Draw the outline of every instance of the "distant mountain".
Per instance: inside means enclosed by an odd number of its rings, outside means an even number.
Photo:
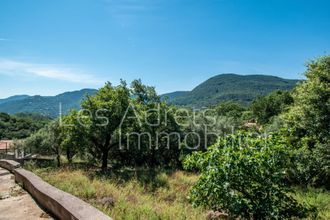
[[[172,100],[184,95],[190,92],[188,91],[178,91],[174,92],[168,93],[161,95],[162,100]]]
[[[0,99],[0,112],[4,112],[9,114],[24,113],[36,113],[51,117],[55,117],[59,116],[60,102],[62,107],[62,112],[63,114],[67,113],[70,109],[80,109],[80,103],[86,95],[91,95],[95,94],[97,90],[93,89],[83,89],[78,91],[67,92],[54,96],[29,96],[25,95],[21,96],[14,96],[4,99]]]
[[[235,101],[243,103],[249,103],[258,96],[263,96],[275,90],[291,90],[296,85],[299,80],[284,79],[279,77],[264,75],[249,75],[227,74],[220,74],[209,79],[199,85],[189,92],[175,92],[162,95],[162,99],[168,98],[168,102],[175,105],[195,107],[203,107],[216,104],[223,101]]]
[[[24,99],[30,96],[26,95],[14,95],[16,96],[12,96],[4,99],[0,99],[0,104],[2,104],[8,102],[20,100]]]
[[[197,107],[198,108],[216,104],[223,101],[235,101],[244,103],[248,103],[258,96],[265,95],[275,90],[291,90],[300,80],[295,80],[285,79],[273,76],[261,75],[248,75],[226,74],[222,74],[213,77],[200,84],[191,91],[179,91],[161,95],[162,100],[167,100],[168,103],[181,106]],[[37,113],[45,116],[56,117],[59,115],[59,106],[61,102],[63,115],[71,109],[79,109],[82,99],[87,95],[91,95],[95,94],[97,90],[93,89],[83,89],[78,91],[67,92],[54,96],[36,96],[20,95],[14,96],[4,99],[0,99],[0,112],[4,112],[9,114],[24,113]]]

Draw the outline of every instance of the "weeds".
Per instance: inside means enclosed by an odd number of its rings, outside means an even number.
[[[330,192],[322,189],[308,188],[295,188],[294,191],[295,192],[293,195],[300,203],[304,203],[305,205],[311,209],[315,208],[315,212],[309,216],[309,219],[330,219]]]
[[[193,208],[190,204],[187,198],[188,192],[197,179],[196,175],[191,174],[181,171],[173,171],[157,169],[151,170],[146,168],[132,169],[126,168],[116,172],[100,172],[96,169],[92,167],[86,167],[82,165],[73,165],[60,168],[34,168],[31,170],[46,181],[53,185],[82,199],[96,207],[115,219],[205,219],[205,215],[206,211],[198,208]]]
[[[61,168],[53,167],[38,168],[33,164],[29,163],[27,167],[46,181],[55,186],[82,199],[101,210],[116,220],[131,219],[194,219],[205,219],[208,211],[200,208],[193,208],[189,202],[187,196],[191,187],[199,179],[197,175],[181,171],[157,169],[152,170],[145,168],[139,168],[135,169],[127,168],[106,172],[100,172],[96,167],[87,165],[82,163],[77,163],[70,165],[65,165]],[[305,204],[310,208],[316,207],[315,212],[309,216],[309,219],[330,219],[330,192],[325,190],[310,188],[304,189],[295,187],[293,196],[301,203]]]

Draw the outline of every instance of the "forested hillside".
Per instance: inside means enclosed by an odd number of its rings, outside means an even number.
[[[218,104],[219,102],[228,101],[234,101],[244,103],[249,103],[257,97],[266,95],[275,90],[290,90],[297,84],[298,80],[283,79],[275,76],[259,75],[248,75],[226,74],[222,74],[213,77],[200,84],[191,91],[177,94],[173,93],[165,94],[161,97],[168,97],[169,103],[177,105],[200,107]]]
[[[72,111],[60,119],[54,120],[20,143],[20,147],[32,154],[53,157],[54,161],[39,165],[31,164],[27,167],[52,184],[89,202],[116,219],[127,218],[127,210],[134,210],[131,219],[175,219],[179,216],[189,219],[216,219],[221,215],[229,219],[330,219],[329,165],[330,83],[330,56],[324,56],[308,63],[305,73],[306,79],[290,91],[275,90],[263,97],[258,97],[247,105],[231,101],[223,102],[206,109],[178,108],[163,101],[157,94],[154,87],[145,85],[139,80],[134,80],[130,85],[123,81],[117,86],[107,83],[92,96],[81,103],[81,108],[88,110],[82,112]],[[229,74],[217,76],[207,81],[189,93],[206,94],[219,87],[235,98],[255,96],[277,89],[289,90],[291,85],[297,81],[268,76],[241,76]],[[104,206],[104,198],[109,202],[109,206]],[[233,93],[235,89],[241,93]]]
[[[92,89],[84,89],[79,91],[67,92],[54,96],[18,96],[10,97],[6,99],[0,100],[0,112],[5,112],[9,114],[24,113],[24,112],[41,114],[46,116],[55,117],[59,116],[59,105],[61,102],[62,110],[63,114],[67,113],[70,109],[78,109],[80,105],[81,100],[87,95],[91,95],[95,94],[96,90]]]
[[[297,84],[298,80],[283,79],[275,76],[257,75],[246,75],[246,76],[234,74],[220,74],[222,75],[215,76],[207,80],[199,85],[191,91],[180,91],[164,94],[161,97],[162,100],[166,100],[168,103],[181,106],[202,107],[213,105],[226,101],[233,101],[245,104],[249,103],[257,97],[266,95],[275,90],[290,90]],[[82,90],[70,92],[66,92],[55,96],[32,96],[22,95],[14,96],[4,99],[0,99],[0,112],[5,112],[9,114],[12,114],[25,112],[36,113],[52,117],[57,117],[59,114],[59,105],[61,102],[62,108],[62,114],[66,114],[71,109],[79,109],[82,99],[87,95],[91,95],[95,94],[97,90],[93,89],[82,89]]]
[[[44,116],[36,114],[28,113],[21,113],[14,115],[9,115],[5,113],[0,113],[0,139],[20,139],[28,137],[35,132],[46,125],[47,123],[51,121],[51,118]]]
[[[6,103],[9,102],[21,100],[25,99],[29,97],[28,95],[14,95],[16,96],[12,96],[4,99],[0,99],[0,104]]]

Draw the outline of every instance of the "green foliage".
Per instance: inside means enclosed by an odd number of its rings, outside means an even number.
[[[330,177],[329,168],[329,157],[330,153],[329,150],[329,146],[319,143],[315,144],[311,141],[313,148],[310,148],[308,143],[310,140],[307,136],[298,141],[298,147],[294,149],[294,154],[293,161],[295,166],[290,168],[288,177],[291,183],[305,186],[324,186],[330,189],[329,182],[329,175]]]
[[[43,168],[29,167],[35,173],[49,183],[60,189],[76,196],[80,198],[99,209],[108,215],[113,219],[120,220],[165,219],[163,220],[182,219],[205,219],[205,210],[198,208],[193,208],[186,197],[189,189],[197,179],[197,175],[177,170],[178,171],[159,169],[152,170],[144,168],[135,168],[137,169],[124,168],[111,171],[108,177],[93,167],[76,166],[72,165],[60,168]],[[101,201],[107,198],[113,202],[109,205]]]
[[[92,96],[88,96],[82,103],[83,115],[86,119],[84,123],[88,140],[91,142],[93,147],[89,149],[90,153],[97,158],[102,160],[102,169],[107,169],[108,161],[108,155],[111,148],[118,147],[118,141],[114,136],[120,127],[122,119],[128,107],[129,103],[130,94],[125,82],[122,81],[120,85],[116,86],[112,86],[108,81],[105,86],[98,90],[96,94]]]
[[[218,103],[226,101],[242,102],[247,104],[257,97],[266,95],[275,90],[291,90],[299,80],[290,80],[272,76],[262,75],[252,75],[222,74],[213,77],[200,84],[191,91],[182,93],[171,93],[162,95],[162,97],[167,97],[169,98],[168,102],[175,105],[197,107],[205,107],[218,104]]]
[[[23,143],[24,143],[23,147],[24,147],[26,152],[29,153],[40,154],[45,155],[49,155],[52,153],[49,148],[49,144],[48,144],[44,141],[46,140],[48,135],[49,135],[46,129],[44,128],[25,139]]]
[[[54,120],[41,129],[40,130],[24,140],[22,143],[26,153],[29,153],[45,155],[55,155],[57,160],[57,165],[60,166],[61,147],[63,140],[63,134],[58,120]]]
[[[121,131],[124,140],[122,144],[122,148],[116,151],[111,151],[111,156],[123,165],[129,165],[133,166],[146,165],[150,167],[161,166],[165,167],[167,166],[176,167],[180,165],[179,159],[180,155],[180,136],[181,132],[179,126],[176,122],[171,108],[163,102],[161,101],[154,88],[149,86],[143,85],[140,80],[133,80],[131,87],[131,105],[124,119],[121,127]]]
[[[179,121],[183,135],[182,141],[183,147],[183,156],[197,150],[201,151],[205,151],[207,147],[216,143],[217,139],[222,136],[235,132],[241,125],[241,119],[238,117],[236,117],[236,111],[237,103],[233,104],[233,109],[230,103],[220,104],[221,113],[219,113],[218,105],[212,109],[208,109],[204,110],[194,111],[186,109],[182,112],[178,111],[177,114],[181,117]]]
[[[269,122],[273,117],[278,115],[283,112],[293,103],[293,99],[289,91],[280,91],[278,90],[273,92],[266,96],[256,98],[252,103],[250,106],[250,108],[252,112],[252,116],[256,119],[258,123],[263,124],[265,124]]]
[[[219,105],[214,108],[219,116],[224,116],[231,117],[237,119],[241,117],[243,112],[244,112],[245,108],[240,104],[235,102],[229,101],[221,103]]]
[[[322,185],[327,186],[330,181],[330,161],[329,157],[330,153],[330,137],[329,133],[330,129],[330,56],[325,56],[309,63],[305,75],[308,79],[297,86],[293,94],[294,104],[287,113],[282,116],[286,123],[286,131],[284,135],[287,136],[288,142],[296,149],[296,169],[292,171],[292,178],[294,182],[306,185]]]
[[[200,177],[198,181],[191,191],[190,197],[194,205],[201,206],[215,210],[221,210],[227,212],[233,217],[238,217],[258,219],[272,218],[271,219],[289,218],[293,216],[302,217],[304,216],[305,209],[298,204],[293,198],[288,195],[289,189],[285,186],[284,181],[285,173],[290,155],[288,149],[281,139],[275,135],[271,135],[266,137],[254,136],[250,134],[240,133],[240,134],[228,136],[219,140],[219,142],[211,147],[205,152],[195,152],[185,160],[185,168],[190,169],[198,169],[201,173]]]
[[[25,138],[29,136],[33,133],[42,128],[46,124],[50,122],[50,118],[36,114],[21,113],[16,115],[9,115],[5,113],[0,113],[0,139],[21,139]]]
[[[63,139],[61,144],[61,148],[65,151],[67,159],[68,159],[69,163],[71,163],[74,156],[78,154],[82,158],[86,157],[85,152],[88,150],[86,150],[89,145],[88,136],[84,127],[83,121],[84,120],[79,118],[80,116],[78,111],[76,110],[71,110],[71,111],[68,115],[63,117],[60,119],[61,127],[61,134]]]
[[[315,212],[311,212],[308,217],[307,219],[319,219],[326,220],[330,219],[330,192],[323,189],[317,189],[309,187],[307,188],[303,188],[295,187],[292,196],[298,201],[303,204],[304,204],[311,209],[315,209]]]
[[[307,135],[315,138],[324,143],[330,139],[329,133],[330,127],[330,56],[325,56],[309,63],[307,71],[305,73],[307,80],[303,82],[298,86],[296,88],[293,94],[294,104],[290,110],[289,114],[285,116],[287,117],[288,125],[298,132],[297,135]]]

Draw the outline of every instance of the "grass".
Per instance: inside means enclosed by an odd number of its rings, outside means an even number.
[[[119,219],[205,219],[207,211],[200,208],[193,208],[190,204],[187,197],[190,187],[197,181],[197,176],[183,171],[155,170],[150,170],[141,168],[137,169],[124,169],[114,173],[103,173],[92,167],[76,166],[70,166],[66,165],[61,168],[38,168],[34,167],[32,171],[38,175],[43,179],[56,187],[72,194],[82,199],[96,207],[116,220]],[[104,200],[110,201],[107,205]],[[31,171],[32,167],[28,167]]]
[[[306,205],[307,207],[311,208],[315,207],[317,211],[315,214],[310,216],[309,219],[323,219],[325,220],[330,219],[330,192],[322,189],[308,188],[300,188],[296,187],[295,189],[294,187],[294,197],[298,202]]]
[[[159,169],[152,170],[144,168],[132,169],[127,168],[105,173],[101,172],[98,168],[81,164],[69,165],[65,164],[60,168],[49,166],[45,168],[34,166],[26,166],[27,169],[31,170],[46,181],[55,186],[84,200],[115,219],[202,219],[206,219],[207,210],[192,207],[188,200],[189,189],[197,180],[199,176],[182,171],[167,170]],[[305,204],[309,208],[316,208],[317,212],[310,215],[307,219],[330,219],[330,192],[322,189],[306,188],[301,188],[295,187],[293,195],[299,203]]]

